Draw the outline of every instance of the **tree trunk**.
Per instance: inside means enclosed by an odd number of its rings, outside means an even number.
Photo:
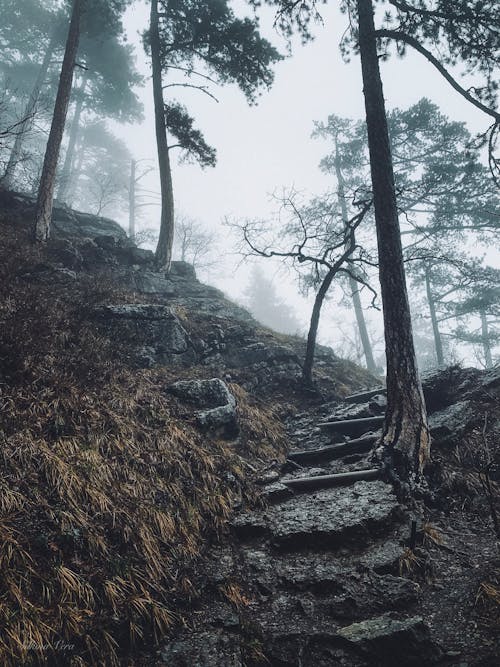
[[[170,268],[174,233],[174,205],[172,179],[165,119],[165,108],[163,96],[161,64],[158,7],[158,0],[151,0],[150,31],[150,40],[155,120],[161,195],[161,221],[159,238],[155,254],[157,268],[168,272]]]
[[[429,268],[426,266],[425,273],[425,280],[427,297],[433,332],[436,356],[438,367],[444,366],[444,358],[443,349],[437,316],[436,314],[435,303],[432,291]]]
[[[349,276],[349,283],[355,314],[356,320],[366,362],[367,369],[374,374],[378,372],[374,361],[372,348],[361,303],[358,283],[353,277]],[[341,207],[342,217],[345,228],[347,229],[349,220],[346,202],[345,185],[341,168],[337,158],[335,161],[335,168],[338,186],[338,197]]]
[[[129,187],[129,238],[135,242],[135,227],[136,205],[136,170],[137,164],[136,160],[132,159],[131,162],[130,176]]]
[[[71,20],[66,45],[50,132],[48,139],[38,194],[35,217],[35,236],[38,241],[47,241],[50,235],[50,231],[55,183],[57,166],[70,98],[75,64],[79,41],[80,31],[80,22],[83,0],[73,0]]]
[[[312,373],[316,344],[317,335],[321,310],[325,297],[337,272],[337,265],[328,271],[316,295],[312,312],[307,340],[305,357],[302,374],[304,382],[309,386],[313,385]]]
[[[80,86],[77,91],[77,98],[74,115],[71,125],[67,150],[60,178],[60,183],[57,194],[57,199],[67,204],[66,200],[71,181],[72,175],[75,152],[80,126],[81,115],[84,107],[84,94],[88,79],[88,72],[85,70]]]
[[[383,306],[387,364],[387,408],[382,438],[384,462],[388,474],[395,480],[411,487],[420,480],[423,468],[430,455],[430,439],[425,406],[415,355],[411,319],[406,286],[400,231],[397,211],[392,160],[375,34],[372,0],[357,0],[359,20],[359,43],[363,81],[378,248],[380,281]]]
[[[482,342],[485,360],[485,365],[487,369],[491,369],[493,366],[492,354],[491,349],[489,334],[489,330],[487,318],[485,310],[481,308],[480,312],[481,324],[481,328]]]
[[[24,110],[21,124],[16,129],[17,133],[5,172],[2,178],[2,186],[8,189],[12,188],[16,168],[19,161],[25,136],[31,127],[41,89],[45,81],[57,40],[56,37],[56,31],[54,30],[47,48],[29,99]]]

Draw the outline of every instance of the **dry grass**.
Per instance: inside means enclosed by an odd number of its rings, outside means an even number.
[[[197,596],[189,576],[208,542],[223,531],[235,500],[251,497],[249,454],[278,458],[283,450],[283,439],[274,415],[235,386],[242,423],[242,446],[211,439],[198,433],[180,414],[175,400],[163,390],[174,377],[169,369],[131,370],[121,360],[121,352],[95,330],[87,316],[95,303],[130,299],[100,275],[57,287],[31,283],[19,277],[19,269],[44,260],[42,251],[23,245],[23,229],[7,229],[0,223],[4,244],[1,252],[0,361],[1,448],[0,467],[0,665],[39,664],[116,665],[146,642],[150,646],[178,621],[178,599]],[[236,601],[236,591],[226,592]]]
[[[444,544],[444,537],[438,528],[429,522],[425,522],[422,527],[423,535],[423,540],[424,546],[428,546],[430,544],[434,544],[439,546]]]
[[[408,547],[406,547],[403,553],[399,559],[399,572],[400,576],[409,575],[423,567],[424,562],[423,559],[416,554],[413,550]]]
[[[242,590],[240,586],[236,583],[229,583],[221,586],[220,590],[222,594],[229,602],[235,606],[238,610],[249,606],[251,604],[251,600]]]
[[[485,581],[480,584],[476,595],[475,606],[482,618],[485,624],[492,627],[497,633],[500,626],[500,569],[492,572],[489,581]]]

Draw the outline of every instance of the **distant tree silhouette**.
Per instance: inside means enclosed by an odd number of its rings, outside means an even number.
[[[249,282],[244,293],[245,304],[256,319],[266,326],[278,332],[292,335],[300,333],[302,327],[299,321],[295,315],[291,306],[286,303],[279,294],[272,280],[265,276],[264,272],[259,268],[253,267]]]

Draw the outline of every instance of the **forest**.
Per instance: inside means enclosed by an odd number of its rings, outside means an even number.
[[[2,457],[0,481],[0,663],[7,665],[309,666],[496,665],[500,654],[500,447],[500,253],[500,112],[499,108],[500,6],[493,0],[0,0],[0,225],[2,232],[0,375]]]

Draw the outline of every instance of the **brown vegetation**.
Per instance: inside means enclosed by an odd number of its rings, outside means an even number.
[[[2,234],[0,331],[1,406],[0,549],[0,664],[66,664],[72,652],[74,665],[98,664],[105,655],[107,664],[119,664],[120,657],[146,640],[151,644],[178,620],[179,601],[196,595],[188,576],[210,540],[221,534],[235,501],[253,496],[249,482],[256,469],[245,461],[246,453],[276,458],[283,449],[282,435],[274,414],[234,384],[241,417],[241,443],[228,443],[202,435],[182,415],[176,401],[164,388],[175,378],[172,369],[130,370],[109,340],[98,333],[89,320],[89,310],[97,304],[134,298],[121,292],[107,275],[83,276],[58,287],[25,281],[23,271],[45,261],[44,250],[24,244],[26,231],[0,220]],[[63,651],[61,642],[74,647]]]

